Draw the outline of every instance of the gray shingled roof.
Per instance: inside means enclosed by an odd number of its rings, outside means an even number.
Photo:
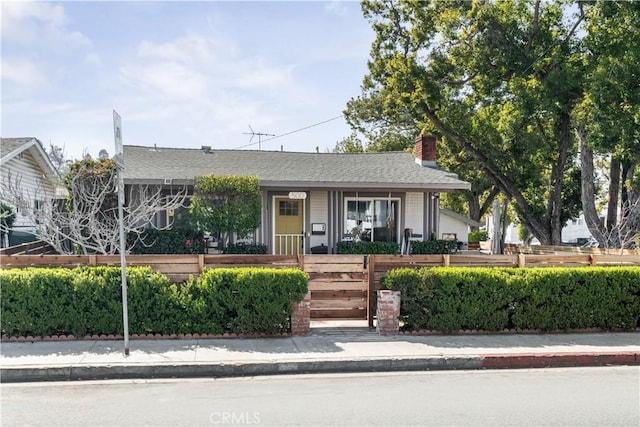
[[[245,150],[212,150],[207,154],[202,149],[159,148],[126,145],[124,149],[125,169],[124,177],[126,182],[156,182],[171,178],[174,183],[189,182],[195,175],[250,175],[258,177],[262,186],[282,187],[337,188],[412,188],[445,190],[450,189],[467,189],[471,186],[466,182],[459,180],[456,175],[438,168],[423,167],[415,163],[414,155],[406,152],[362,153],[355,154],[313,153]]]
[[[35,139],[32,137],[27,137],[25,138],[0,138],[0,148],[1,156],[3,157],[12,152],[23,145]]]
[[[471,226],[478,227],[482,226],[483,224],[479,222],[465,216],[461,214],[446,208],[441,207],[440,210],[441,213],[451,217],[467,224]]]

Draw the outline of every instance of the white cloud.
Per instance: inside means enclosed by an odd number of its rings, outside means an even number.
[[[45,82],[46,78],[43,68],[34,62],[24,59],[15,59],[3,58],[1,63],[0,70],[3,79],[13,82],[25,85],[37,86]]]
[[[62,5],[45,2],[23,1],[25,2],[2,2],[1,6],[2,16],[1,34],[3,39],[24,44],[40,44],[61,49],[71,46],[91,46],[91,41],[86,35],[68,28],[69,21]]]
[[[236,79],[235,83],[238,87],[245,88],[265,88],[282,87],[288,84],[292,81],[292,76],[293,66],[285,67],[270,67],[263,64],[243,67],[243,69],[239,70],[240,76]]]
[[[182,100],[196,101],[206,94],[207,88],[207,84],[205,78],[198,71],[177,63],[167,62],[158,62],[156,63],[139,64],[126,66],[121,69],[122,74],[134,88],[140,88],[144,90],[148,93],[175,98]]]
[[[104,65],[103,64],[102,59],[100,55],[96,53],[90,53],[85,56],[85,62],[91,65],[100,66]]]
[[[347,15],[348,11],[346,5],[345,7],[344,1],[338,0],[334,0],[332,1],[327,3],[324,7],[325,11],[334,14],[338,16],[343,16]]]

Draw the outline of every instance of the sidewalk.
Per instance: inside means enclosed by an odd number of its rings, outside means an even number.
[[[640,332],[609,333],[493,335],[439,335],[421,336],[411,335],[381,336],[365,327],[339,326],[327,327],[317,322],[310,335],[301,337],[205,339],[181,340],[130,340],[130,356],[123,356],[123,341],[96,340],[63,341],[25,343],[19,342],[2,343],[0,353],[0,382],[13,382],[135,378],[224,377],[308,373],[365,372],[462,369],[523,368],[568,366],[640,365]]]

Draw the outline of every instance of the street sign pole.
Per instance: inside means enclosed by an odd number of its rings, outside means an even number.
[[[120,254],[121,268],[122,297],[123,313],[124,335],[124,355],[129,356],[129,339],[128,316],[127,282],[126,275],[126,249],[123,216],[123,207],[125,202],[124,183],[123,173],[124,169],[124,159],[121,126],[121,118],[115,110],[113,112],[114,133],[116,153],[115,157],[117,168],[118,213],[119,217]]]

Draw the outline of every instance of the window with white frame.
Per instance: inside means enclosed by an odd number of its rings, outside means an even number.
[[[398,241],[399,232],[400,204],[400,199],[384,198],[375,198],[360,197],[356,198],[345,198],[344,240],[365,241]]]

